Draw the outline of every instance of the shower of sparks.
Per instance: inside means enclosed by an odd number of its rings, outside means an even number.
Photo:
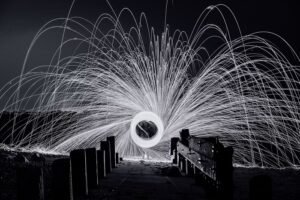
[[[12,131],[12,144],[20,147],[24,145],[29,148],[42,148],[50,151],[67,152],[73,149],[98,146],[99,142],[108,136],[115,135],[117,151],[124,157],[131,158],[147,156],[157,160],[167,158],[170,138],[179,136],[179,131],[185,128],[190,129],[190,134],[198,137],[209,136],[218,136],[223,143],[234,147],[234,163],[243,165],[280,167],[287,166],[300,166],[300,136],[299,59],[291,47],[281,38],[275,34],[267,32],[260,32],[233,38],[225,20],[225,11],[231,19],[235,18],[230,9],[224,5],[209,7],[203,11],[191,32],[177,30],[171,32],[168,25],[160,35],[151,27],[143,13],[137,19],[129,9],[124,9],[118,14],[101,14],[95,23],[79,17],[71,17],[54,19],[41,28],[31,44],[23,66],[21,75],[6,85],[1,90],[1,99],[6,99],[4,110],[20,111],[25,109],[41,114],[59,110],[63,112],[42,124],[38,119],[38,115],[29,119],[33,126],[30,134],[20,130],[17,134]],[[163,124],[163,134],[158,144],[149,148],[142,148],[133,141],[130,135],[130,125],[133,118],[141,112],[151,112],[158,116]],[[60,45],[54,53],[50,63],[27,70],[27,61],[38,40],[47,33],[57,29],[64,31]],[[267,40],[268,35],[284,43],[284,52]],[[219,18],[218,23],[208,23],[207,19],[212,15]],[[72,55],[65,55],[64,50],[74,46]],[[126,21],[126,25],[121,22],[124,15],[130,16],[132,20]],[[236,21],[235,30],[240,31]],[[64,121],[69,118],[68,123]]]

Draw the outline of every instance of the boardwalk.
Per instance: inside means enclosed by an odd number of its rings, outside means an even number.
[[[187,200],[200,199],[206,199],[204,190],[199,185],[195,185],[195,182],[193,178],[177,176],[172,173],[164,173],[170,164],[154,163],[137,162],[123,161],[119,166],[102,181],[102,187],[99,189],[92,190],[87,200],[101,199],[114,200],[132,200],[136,199],[143,200],[179,200],[183,199]]]

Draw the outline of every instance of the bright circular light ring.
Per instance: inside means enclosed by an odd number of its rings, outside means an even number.
[[[159,116],[152,112],[145,111],[139,113],[132,119],[130,129],[130,133],[131,137],[134,142],[134,143],[143,148],[149,148],[154,146],[158,144],[163,136],[164,128],[161,118]],[[143,127],[141,127],[141,124],[145,124],[145,126],[152,126],[151,130],[156,132],[150,134],[146,133]],[[145,132],[145,134],[141,134],[140,130]]]

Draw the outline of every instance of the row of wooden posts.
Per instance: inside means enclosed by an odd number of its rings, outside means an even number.
[[[60,158],[53,161],[52,168],[52,185],[50,194],[50,198],[46,197],[44,178],[44,172],[43,167],[31,168],[27,168],[23,173],[18,175],[18,200],[42,200],[46,199],[65,200],[72,200],[81,199],[85,196],[89,195],[91,189],[95,189],[101,187],[101,182],[117,165],[120,161],[118,153],[115,152],[115,136],[109,136],[106,141],[101,141],[99,151],[94,148],[80,149],[72,150],[69,157],[65,158]]]

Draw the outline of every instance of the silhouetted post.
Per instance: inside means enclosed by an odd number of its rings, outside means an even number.
[[[177,159],[177,152],[178,154],[177,148],[177,144],[179,140],[179,138],[175,137],[173,138],[171,138],[171,142],[170,155],[174,155],[173,158],[173,163],[176,164],[177,164],[178,160]]]
[[[194,175],[196,184],[200,184],[204,182],[202,182],[202,178],[201,174],[202,174],[200,170],[200,169],[195,166],[194,167]]]
[[[105,160],[106,174],[111,172],[111,158],[110,143],[107,141],[101,141],[101,150],[104,150],[105,152]]]
[[[182,155],[178,153],[178,168],[179,168],[181,172],[186,173],[186,159]]]
[[[250,200],[271,200],[272,198],[272,181],[270,177],[266,175],[260,175],[253,177],[250,181]]]
[[[215,169],[217,180],[219,181],[220,185],[218,189],[220,194],[223,198],[230,199],[232,198],[233,186],[232,177],[233,169],[232,160],[233,152],[233,148],[231,147],[227,147],[225,148],[222,143],[218,142],[217,142],[215,146],[215,153],[216,167],[216,171]]]
[[[194,168],[192,163],[187,159],[186,160],[186,164],[185,162],[186,168],[186,175],[191,176],[195,175],[194,174]]]
[[[44,189],[43,170],[42,166],[29,166],[25,165],[17,169],[17,196],[18,200],[44,200]]]
[[[185,171],[186,175],[189,175],[190,171],[189,173],[189,160],[187,159],[185,159]]]
[[[179,159],[178,154],[177,148],[175,152],[174,150],[174,153],[173,164],[178,164],[178,157]]]
[[[79,150],[75,150],[71,151],[70,155],[71,161],[72,177],[73,193],[74,199],[77,199],[81,197],[81,196],[88,195],[88,186],[87,173],[86,154],[84,149],[77,149]]]
[[[195,176],[198,172],[197,173],[197,169],[196,165],[193,165],[193,173]]]
[[[179,140],[180,139],[176,137],[172,137],[174,138],[171,138],[171,144],[170,151],[170,155],[173,155],[174,151],[177,151],[177,143]]]
[[[86,149],[86,154],[87,168],[87,172],[88,184],[89,188],[96,188],[98,185],[98,172],[97,155],[96,148],[90,148]]]
[[[71,173],[71,162],[69,158],[61,158],[63,159],[58,159],[54,161],[52,165],[53,177],[53,199],[58,200],[73,200],[72,180]]]
[[[116,153],[116,164],[119,164],[120,163],[119,159],[119,155],[120,154]]]
[[[187,163],[187,159],[182,156],[181,157],[181,164],[182,162],[181,166],[181,170],[185,175],[187,173],[186,169]]]
[[[180,153],[177,153],[177,160],[176,158],[177,162],[177,165],[180,170],[181,170],[181,157]]]
[[[101,182],[100,179],[106,177],[106,168],[105,159],[106,161],[105,156],[105,151],[103,150],[97,150],[97,154],[98,166],[98,180],[99,186]]]
[[[107,137],[107,141],[110,143],[111,157],[111,167],[114,168],[116,167],[116,163],[115,150],[115,136],[109,136],[111,137]]]
[[[181,143],[185,145],[187,147],[189,147],[189,143],[188,140],[190,136],[189,131],[189,129],[182,129],[180,132],[180,139]]]

